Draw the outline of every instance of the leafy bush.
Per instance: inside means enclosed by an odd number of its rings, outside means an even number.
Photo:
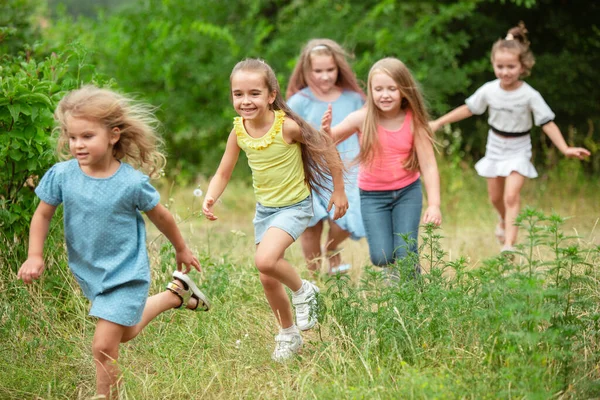
[[[0,78],[0,128],[3,132],[0,138],[0,211],[0,225],[5,234],[13,233],[19,236],[25,233],[32,214],[36,206],[35,196],[33,190],[38,180],[56,160],[55,151],[56,146],[52,134],[54,126],[53,112],[56,105],[65,92],[78,87],[79,70],[74,71],[70,65],[70,58],[77,58],[82,56],[74,49],[58,55],[54,54],[39,62],[31,58],[27,60],[17,56],[11,64],[3,66],[4,75]]]
[[[80,40],[91,51],[92,63],[101,71],[112,77],[128,92],[139,92],[148,101],[160,108],[159,117],[164,122],[169,153],[169,167],[171,176],[186,180],[198,173],[212,174],[223,150],[234,112],[229,102],[229,73],[236,62],[246,57],[261,57],[272,65],[284,89],[302,46],[313,37],[328,37],[341,43],[356,55],[353,66],[359,78],[364,81],[373,62],[384,56],[396,56],[404,61],[422,85],[434,117],[459,105],[480,85],[494,78],[489,58],[492,43],[518,22],[517,16],[527,22],[538,63],[529,81],[545,98],[557,114],[557,122],[570,143],[587,146],[593,151],[597,149],[599,116],[598,90],[592,85],[598,51],[598,33],[593,27],[594,4],[563,8],[561,0],[547,0],[408,2],[369,0],[293,2],[285,1],[247,0],[226,7],[216,0],[199,2],[130,0],[111,12],[101,12],[96,20],[62,18],[44,34],[59,44]],[[459,124],[464,133],[459,147],[468,161],[480,158],[485,150],[487,126],[484,117],[470,119]],[[557,158],[541,132],[534,131],[534,160],[543,169],[555,167]],[[584,164],[585,171],[598,172],[600,155],[594,155],[590,164]],[[564,78],[569,85],[556,84]],[[562,26],[558,35],[555,26]]]
[[[97,66],[100,71],[114,79],[123,90],[130,93],[137,93],[145,100],[158,107],[157,116],[163,122],[170,176],[182,180],[190,180],[198,170],[213,170],[224,149],[224,139],[229,133],[234,112],[229,102],[229,76],[232,66],[241,56],[241,44],[236,36],[242,34],[241,30],[234,31],[231,25],[237,16],[217,1],[195,2],[170,2],[147,1],[125,4],[117,14],[100,14],[97,21],[82,19],[76,24],[69,20],[61,20],[52,30],[52,40],[58,44],[72,40],[78,40],[90,50],[90,62]]]
[[[19,240],[26,235],[31,217],[36,205],[36,198],[33,191],[38,179],[56,160],[54,153],[55,145],[52,137],[54,108],[64,93],[78,86],[83,77],[85,50],[75,45],[61,48],[60,52],[44,56],[40,47],[37,25],[43,14],[42,2],[31,0],[20,0],[8,3],[3,2],[0,6],[0,50],[6,51],[0,60],[0,163],[0,226],[3,237],[12,240]]]
[[[44,2],[40,0],[11,0],[10,2],[4,1],[0,2],[0,55],[2,55],[2,59],[6,59],[20,52],[30,52],[34,42],[39,39],[39,31],[36,24],[36,19],[40,18],[43,13],[44,7]]]

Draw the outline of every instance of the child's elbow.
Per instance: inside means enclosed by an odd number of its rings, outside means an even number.
[[[218,181],[227,183],[230,179],[232,174],[232,170],[218,170],[213,178],[213,180],[217,180]]]

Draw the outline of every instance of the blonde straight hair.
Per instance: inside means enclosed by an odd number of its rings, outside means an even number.
[[[158,123],[151,106],[137,102],[112,90],[99,88],[92,85],[88,85],[70,92],[61,99],[53,115],[58,123],[57,129],[59,133],[57,152],[60,158],[67,159],[72,157],[69,150],[69,133],[67,129],[67,118],[80,118],[98,122],[104,126],[110,131],[115,128],[120,129],[120,138],[113,148],[113,155],[116,159],[125,161],[152,177],[158,177],[167,162],[161,150],[163,142],[157,133]]]
[[[393,79],[397,85],[401,96],[401,110],[412,110],[413,122],[413,135],[423,135],[434,144],[433,133],[429,127],[429,117],[422,94],[418,85],[410,72],[403,62],[395,58],[385,58],[376,62],[370,70],[368,77],[367,110],[365,119],[363,123],[360,153],[357,160],[361,163],[370,164],[373,160],[375,155],[381,150],[378,138],[379,111],[374,102],[372,92],[372,77],[378,73],[384,73]],[[405,169],[413,171],[419,169],[418,160],[414,144],[410,155],[403,165]]]

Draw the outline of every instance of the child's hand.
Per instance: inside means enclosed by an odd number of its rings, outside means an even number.
[[[202,270],[199,261],[192,253],[190,249],[186,246],[182,251],[176,251],[176,256],[177,270],[180,271],[182,270],[182,264],[186,266],[186,270],[183,272],[186,274],[190,272],[192,265],[197,271],[201,272]]]
[[[430,121],[429,124],[430,129],[435,133],[435,132],[441,128],[441,124],[438,123],[436,119],[435,121]]]
[[[348,208],[348,201],[345,192],[342,190],[334,190],[331,197],[327,210],[329,212],[335,205],[335,210],[333,219],[336,220],[344,216]]]
[[[440,225],[442,221],[442,217],[441,212],[439,207],[435,206],[428,206],[423,216],[423,222],[424,224],[431,223],[435,224],[436,226]]]
[[[43,257],[29,257],[23,264],[19,270],[17,275],[18,279],[22,279],[25,284],[29,284],[33,282],[33,280],[38,279],[41,275],[45,268],[44,264]]]
[[[323,131],[329,135],[331,135],[332,110],[332,108],[331,104],[329,104],[327,110],[323,115],[321,123],[321,130]]]
[[[584,148],[578,147],[568,147],[564,152],[564,156],[571,158],[571,157],[575,157],[581,160],[582,159],[591,155],[590,151]]]
[[[218,219],[213,213],[212,209],[214,205],[215,201],[214,197],[206,196],[204,202],[203,201],[202,211],[206,218],[212,221]]]

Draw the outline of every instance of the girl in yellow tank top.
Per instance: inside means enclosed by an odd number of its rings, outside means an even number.
[[[257,202],[267,207],[280,207],[295,204],[307,198],[310,194],[308,187],[305,183],[305,177],[300,144],[297,142],[290,144],[283,138],[283,127],[285,119],[285,112],[277,109],[274,113],[275,118],[272,126],[263,136],[256,138],[250,135],[246,130],[243,117],[235,117],[234,122],[234,130],[237,137],[237,145],[246,153],[249,165],[253,173],[253,185]]]
[[[279,85],[272,69],[264,61],[256,59],[246,59],[235,66],[230,77],[231,93],[234,107],[239,116],[234,121],[234,127],[229,135],[225,152],[216,173],[209,185],[203,205],[203,212],[209,220],[217,220],[212,208],[225,189],[238,159],[240,150],[245,150],[252,172],[254,189],[257,201],[256,212],[254,220],[256,249],[255,262],[266,297],[280,325],[280,332],[275,338],[276,345],[272,357],[276,361],[284,361],[298,352],[302,345],[302,339],[299,331],[311,329],[317,322],[315,317],[316,295],[319,290],[314,284],[300,278],[297,272],[284,258],[285,251],[306,228],[312,215],[311,189],[324,191],[332,180],[333,190],[328,208],[335,207],[334,220],[344,215],[348,206],[343,180],[343,164],[330,137],[316,130],[289,109],[281,95]],[[296,314],[294,320],[285,285],[292,291],[292,301]]]

